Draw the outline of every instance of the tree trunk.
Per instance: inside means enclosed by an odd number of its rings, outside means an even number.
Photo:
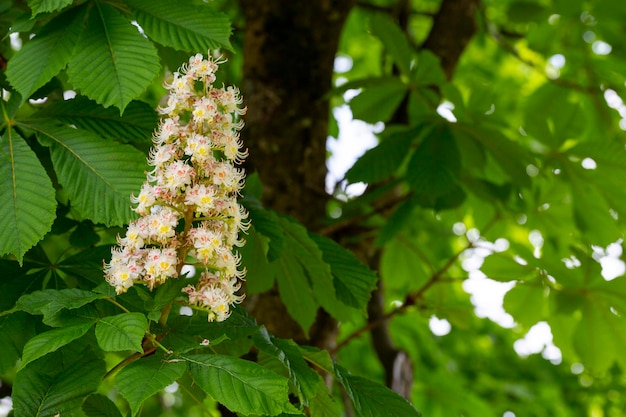
[[[313,1],[269,0],[265,1],[241,0],[246,19],[244,50],[243,93],[249,110],[245,119],[244,139],[250,151],[248,170],[258,172],[264,185],[263,204],[267,207],[295,218],[314,231],[324,219],[328,196],[325,192],[326,162],[326,142],[328,129],[329,101],[323,97],[332,87],[333,66],[341,31],[354,0],[325,0]],[[296,323],[290,320],[275,290],[261,296],[251,297],[250,307],[255,317],[274,334],[302,342],[306,339]],[[310,342],[321,347],[328,347],[336,326],[327,315],[320,313],[320,318],[310,333]]]

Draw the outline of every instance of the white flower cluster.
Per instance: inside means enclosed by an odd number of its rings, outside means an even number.
[[[248,230],[247,211],[236,201],[245,178],[243,170],[237,167],[247,156],[238,133],[244,125],[241,117],[245,112],[239,92],[235,87],[215,88],[213,84],[219,61],[196,54],[173,75],[171,82],[164,84],[170,93],[166,106],[158,108],[163,117],[154,136],[148,162],[154,169],[149,172],[138,196],[132,196],[131,201],[136,204],[135,211],[142,216],[129,224],[125,238],[118,237],[118,247],[113,248],[111,262],[105,265],[105,279],[121,294],[136,283],[145,284],[151,289],[171,278],[178,277],[184,262],[190,257],[203,269],[197,284],[188,286],[182,290],[188,294],[190,304],[209,313],[209,320],[222,321],[230,315],[230,304],[241,302],[243,296],[236,295],[246,271],[239,269],[240,257],[232,248],[244,244],[238,232]]]

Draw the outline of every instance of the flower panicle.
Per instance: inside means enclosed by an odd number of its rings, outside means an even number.
[[[131,195],[130,199],[140,217],[129,224],[125,236],[118,236],[118,245],[112,249],[111,261],[104,266],[105,279],[120,295],[136,284],[143,284],[152,289],[170,279],[178,277],[186,259],[191,256],[202,271],[196,284],[187,286],[183,291],[188,297],[189,304],[209,313],[209,320],[222,321],[230,315],[230,305],[241,302],[243,295],[236,295],[245,276],[245,269],[240,268],[240,256],[234,248],[242,246],[245,241],[238,236],[249,228],[248,213],[237,200],[245,181],[245,172],[239,167],[248,155],[239,136],[243,123],[242,117],[246,112],[239,89],[233,86],[214,87],[215,74],[223,60],[196,54],[165,82],[164,86],[169,92],[166,103],[158,108],[162,118],[152,138],[153,144],[146,161],[152,168],[146,175],[146,180],[137,195]]]

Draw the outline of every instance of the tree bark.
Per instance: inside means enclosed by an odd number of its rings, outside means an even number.
[[[249,110],[245,118],[246,126],[243,135],[250,152],[247,169],[258,172],[264,186],[263,205],[295,218],[313,231],[320,226],[325,217],[328,196],[325,192],[326,163],[326,141],[328,132],[329,102],[324,96],[331,88],[334,62],[340,36],[346,18],[355,0],[294,1],[290,0],[241,0],[246,17],[246,24],[244,44],[243,93]],[[306,339],[295,322],[289,319],[276,290],[258,297],[252,297],[250,305],[254,316],[272,332],[280,337],[293,338],[302,343]],[[337,325],[322,312],[310,335],[310,342],[325,348],[332,338],[329,334]]]
[[[427,38],[422,45],[423,48],[428,49],[435,53],[440,58],[442,68],[448,79],[451,79],[454,71],[462,53],[473,36],[476,31],[476,17],[479,0],[443,0],[439,10],[434,18],[432,27]]]

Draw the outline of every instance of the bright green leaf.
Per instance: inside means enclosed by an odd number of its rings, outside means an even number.
[[[123,397],[128,401],[131,407],[131,416],[137,415],[143,401],[160,391],[180,378],[186,369],[186,363],[183,361],[168,361],[157,355],[139,359],[123,368],[115,377],[115,386]]]
[[[21,137],[12,128],[8,128],[0,138],[0,195],[4,196],[0,200],[0,255],[9,254],[14,254],[21,264],[25,253],[39,241],[49,231],[56,216],[55,211],[56,206],[55,193],[50,180],[35,154]]]
[[[85,335],[92,326],[94,322],[89,322],[73,326],[69,326],[51,330],[37,335],[28,341],[24,347],[20,369],[24,368],[33,361],[38,359],[56,350]]]
[[[81,213],[96,223],[103,223],[110,226],[128,223],[134,216],[130,202],[130,194],[138,192],[144,180],[145,156],[130,146],[104,140],[90,132],[65,126],[57,126],[40,122],[27,125],[37,131],[40,141],[51,149],[52,162],[60,183],[68,194],[73,206]]]
[[[392,417],[409,417],[413,416],[418,417],[421,415],[409,402],[398,394],[386,387],[362,377],[350,375],[348,371],[336,364],[335,369],[335,373],[339,381],[343,387],[352,404],[355,414],[361,417],[377,417],[381,416]]]
[[[66,66],[71,57],[78,38],[79,28],[80,8],[75,8],[50,21],[33,39],[25,43],[23,47],[8,63],[6,73],[7,78],[11,84],[24,98],[28,98],[33,93],[48,82]],[[44,1],[42,3],[49,3]]]
[[[310,402],[309,409],[312,417],[340,417],[342,414],[339,406],[329,394],[328,389],[325,384],[319,384],[317,394]]]
[[[547,298],[544,292],[543,286],[537,281],[526,283],[519,283],[506,293],[504,299],[504,309],[514,318],[516,322],[528,329],[538,322],[546,318],[547,310]]]
[[[138,352],[143,352],[142,344],[142,340],[146,332],[148,323],[145,315],[141,313],[124,313],[114,316],[108,316],[100,320],[96,326],[95,332],[98,343],[103,350],[108,351],[115,351],[132,350]]]
[[[533,274],[534,268],[530,266],[521,264],[508,254],[504,253],[495,253],[486,257],[481,267],[481,271],[489,278],[498,281],[505,282],[518,280],[522,280]]]
[[[147,0],[132,0],[127,1],[135,11],[136,20],[148,36],[160,44],[191,53],[201,53],[206,54],[208,49],[224,48],[233,50],[229,40],[231,33],[230,24],[226,16],[210,9],[207,5],[195,6],[186,1],[170,2],[158,2]]]
[[[287,379],[252,362],[228,356],[213,354],[215,355],[192,355],[180,358],[189,362],[189,368],[196,384],[217,401],[226,406],[229,410],[246,415],[260,415],[274,416],[281,413],[302,414],[288,402],[288,383]]]
[[[76,45],[76,51],[69,63],[67,72],[71,83],[85,95],[106,107],[113,105],[123,111],[130,101],[143,92],[159,72],[160,68],[156,48],[134,27],[110,5],[96,1],[91,4],[79,38]]]
[[[606,371],[623,352],[623,348],[626,344],[626,320],[611,311],[608,305],[599,302],[595,299],[587,298],[583,306],[582,317],[573,335],[574,346],[584,365],[596,372]]]

